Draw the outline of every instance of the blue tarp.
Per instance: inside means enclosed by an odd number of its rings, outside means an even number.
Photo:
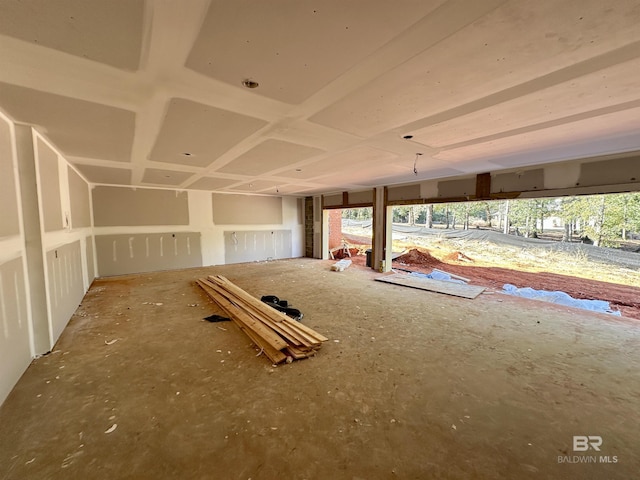
[[[520,288],[510,284],[503,285],[503,293],[521,297],[546,301],[572,307],[584,309],[601,313],[606,313],[621,316],[621,312],[611,310],[610,304],[602,300],[590,300],[576,299],[564,292],[560,291],[552,291],[536,290],[530,287]]]
[[[461,280],[454,279],[449,275],[444,272],[434,270],[431,274],[427,274],[416,272],[411,272],[409,275],[411,276],[431,279],[444,281],[448,281],[454,283],[465,284],[467,283]]]

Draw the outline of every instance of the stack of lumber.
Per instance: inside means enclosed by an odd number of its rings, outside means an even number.
[[[221,275],[198,279],[197,283],[209,296],[238,326],[274,364],[305,358],[313,356],[327,338],[310,328],[290,318],[252,296]]]

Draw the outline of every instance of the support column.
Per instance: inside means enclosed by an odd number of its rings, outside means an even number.
[[[47,305],[44,262],[40,216],[38,202],[38,193],[36,169],[32,130],[31,126],[15,125],[16,145],[19,172],[25,246],[29,290],[27,299],[30,303],[31,317],[33,329],[33,354],[42,354],[48,352],[52,346],[52,338]]]
[[[373,269],[387,272],[391,270],[392,252],[392,238],[391,234],[392,216],[392,207],[387,206],[387,200],[386,187],[374,189],[373,222],[372,256],[373,260],[372,265]],[[381,267],[384,261],[384,268]]]

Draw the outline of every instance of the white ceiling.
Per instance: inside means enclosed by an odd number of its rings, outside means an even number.
[[[0,109],[18,122],[32,124],[47,136],[91,183],[162,186],[233,192],[308,195],[483,172],[640,149],[640,0],[225,0],[0,0]],[[247,79],[260,83],[257,89],[246,89],[241,82]]]

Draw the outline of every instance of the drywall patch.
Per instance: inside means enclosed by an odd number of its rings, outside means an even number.
[[[388,201],[414,200],[420,198],[421,190],[420,184],[413,184],[415,185],[410,185],[394,187],[389,187],[387,190],[387,197]]]
[[[518,192],[538,190],[542,190],[545,185],[545,173],[543,169],[538,169],[511,173],[497,174],[492,178],[491,187],[491,193]]]
[[[579,181],[581,165],[577,163],[572,163],[568,164],[553,165],[548,165],[544,167],[544,188],[548,190],[553,189],[574,188]]]
[[[274,259],[291,258],[292,254],[292,234],[291,230],[266,230],[262,231],[224,231],[225,258],[225,264],[229,264],[256,261],[261,261]]]
[[[354,192],[348,192],[348,198],[349,204],[364,204],[373,205],[374,195],[373,190],[369,190]]]
[[[22,259],[20,257],[0,265],[0,405],[5,399],[28,366],[31,360],[31,353],[29,337],[26,298]]]
[[[326,207],[342,206],[343,204],[343,194],[341,193],[339,194],[324,195],[322,198],[323,200],[323,206]]]
[[[212,212],[214,224],[223,225],[281,225],[283,222],[283,211],[282,198],[274,196],[252,196],[248,195],[220,194],[212,193]]]
[[[70,167],[68,167],[68,176],[70,200],[71,220],[73,228],[90,227],[91,223],[89,187],[87,183]]]
[[[41,196],[41,201],[44,231],[50,231],[61,230],[64,228],[62,219],[61,196],[59,181],[59,170],[58,155],[38,137],[37,144],[38,172],[39,172],[39,192]]]
[[[138,226],[161,225],[189,225],[188,197],[187,193],[171,190],[102,186],[97,186],[92,190],[95,226]]]
[[[200,232],[179,232],[174,233],[99,235],[95,237],[98,272],[99,276],[108,276],[202,266],[201,237]]]
[[[631,157],[605,160],[595,162],[583,163],[581,167],[581,171],[577,186],[583,187],[588,186],[610,185],[631,183],[639,181],[640,177],[640,155]]]
[[[85,256],[87,264],[87,268],[88,282],[89,286],[95,278],[94,258],[93,237],[91,236],[86,237]]]
[[[15,183],[12,142],[10,125],[0,116],[0,172],[3,172],[0,176],[0,205],[2,205],[2,214],[0,220],[0,237],[5,236],[17,235],[20,232],[19,223],[17,197],[17,191]]]
[[[476,177],[465,179],[442,181],[438,182],[438,197],[443,198],[447,198],[464,197],[475,196],[476,190]]]
[[[46,259],[48,275],[48,281],[49,303],[52,327],[53,343],[57,340],[81,301],[84,294],[84,285],[82,269],[82,263],[81,244],[79,240],[72,243],[57,247],[46,252]]]
[[[420,183],[420,198],[427,199],[433,198],[437,198],[438,194],[438,182],[433,180]]]

